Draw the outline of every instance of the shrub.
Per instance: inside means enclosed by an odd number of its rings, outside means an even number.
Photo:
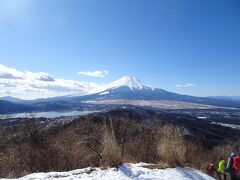
[[[184,142],[183,133],[182,134],[182,129],[173,127],[172,125],[165,125],[159,129],[159,137],[158,141],[157,152],[162,160],[168,163],[170,167],[181,166],[185,164],[186,160],[186,154],[187,148]]]
[[[120,149],[118,145],[117,140],[116,138],[114,128],[113,130],[112,120],[110,119],[108,126],[105,122],[103,129],[102,149],[102,165],[106,166],[115,167],[122,163],[122,161],[120,155]]]

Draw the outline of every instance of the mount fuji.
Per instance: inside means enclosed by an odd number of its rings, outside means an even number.
[[[151,87],[146,85],[135,77],[133,76],[124,76],[124,77],[105,85],[99,88],[95,89],[88,94],[83,96],[71,96],[72,99],[86,99],[90,100],[115,99],[139,100],[171,100],[169,99],[174,100],[179,96],[183,96],[178,94],[169,92],[162,89],[152,88]]]
[[[25,107],[32,107],[28,110],[39,111],[49,111],[70,110],[75,109],[79,110],[84,109],[94,109],[100,104],[104,106],[100,107],[105,107],[104,105],[114,105],[118,104],[131,105],[143,105],[153,106],[154,103],[161,104],[161,106],[156,107],[161,109],[168,108],[191,109],[198,108],[235,108],[240,109],[240,101],[229,100],[225,99],[208,97],[198,97],[186,95],[179,94],[167,91],[163,89],[157,88],[152,88],[146,85],[139,80],[133,76],[125,76],[110,83],[91,90],[87,94],[83,95],[70,95],[66,96],[43,99],[27,100],[22,100],[9,97],[5,97],[5,99],[0,99],[0,100],[4,100],[4,104],[9,104],[13,107],[14,104],[14,110],[8,111],[9,107],[4,109],[3,113],[18,112],[22,112],[22,109],[26,109]],[[24,108],[17,108],[18,106],[21,107],[25,105]]]
[[[111,100],[137,100],[156,101],[160,101],[164,100],[169,101],[175,101],[193,103],[208,105],[218,106],[223,107],[231,107],[240,108],[240,102],[233,101],[214,98],[208,97],[198,97],[186,95],[179,94],[172,92],[167,91],[163,89],[157,88],[152,88],[146,85],[135,77],[133,76],[124,76],[124,77],[105,85],[100,88],[94,90],[90,93],[86,95],[81,96],[69,97],[65,99],[77,101],[88,101]]]

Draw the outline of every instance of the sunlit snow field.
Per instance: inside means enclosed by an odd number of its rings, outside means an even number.
[[[172,179],[181,180],[211,180],[214,179],[205,174],[199,171],[188,168],[183,168],[179,167],[173,168],[169,168],[164,170],[162,169],[152,169],[146,168],[147,164],[143,163],[136,164],[125,164],[121,165],[118,169],[116,168],[103,169],[99,168],[87,168],[66,172],[58,172],[40,173],[36,173],[28,175],[19,179],[23,180],[38,179],[38,180],[49,179],[74,179],[95,180],[128,180],[132,179],[137,180],[174,180]]]

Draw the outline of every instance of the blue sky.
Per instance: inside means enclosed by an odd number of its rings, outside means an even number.
[[[85,81],[98,83],[107,83],[125,75],[133,75],[149,85],[180,93],[199,96],[220,95],[240,95],[240,86],[239,82],[240,72],[240,0],[154,0],[150,1],[144,0],[36,0],[0,0],[0,64],[18,71],[44,72],[56,78],[78,81]],[[78,71],[105,71],[109,71],[105,77],[94,77],[79,75]]]

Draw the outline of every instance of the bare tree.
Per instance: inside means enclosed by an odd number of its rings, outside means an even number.
[[[41,131],[41,127],[40,125],[37,121],[36,117],[36,113],[27,113],[29,114],[25,114],[25,117],[22,123],[23,130],[24,136],[33,146],[39,146],[43,145],[44,138]]]
[[[126,142],[125,144],[127,138],[125,137],[127,137],[127,133],[130,126],[130,124],[129,117],[126,117],[124,121],[122,129],[120,129],[120,141],[121,157],[123,158],[125,150],[125,146]],[[112,122],[112,120],[110,116],[109,119],[110,117],[110,122]]]

